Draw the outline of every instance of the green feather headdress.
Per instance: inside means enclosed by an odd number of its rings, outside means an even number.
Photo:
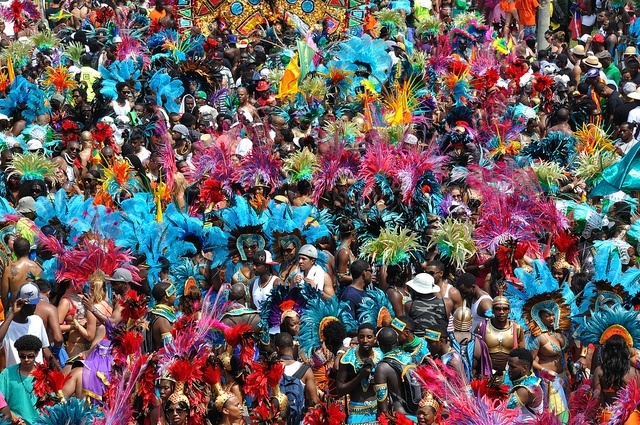
[[[452,23],[453,27],[462,29],[466,29],[471,22],[474,21],[476,25],[485,25],[485,20],[483,15],[474,11],[475,12],[467,12],[457,15],[452,18]]]
[[[9,57],[13,63],[14,69],[20,69],[30,63],[31,53],[34,46],[30,40],[24,42],[20,41],[15,41],[8,46],[0,53],[0,57],[6,62]]]
[[[382,229],[379,236],[376,238],[365,242],[361,248],[361,255],[379,263],[386,265],[394,265],[402,263],[407,263],[410,259],[411,252],[416,251],[421,248],[417,235],[413,234],[410,230],[401,228],[398,232],[394,229]]]
[[[540,161],[532,164],[532,167],[538,177],[540,184],[545,192],[550,193],[555,193],[559,190],[559,182],[566,179],[563,168],[557,163],[553,161]]]
[[[579,177],[590,183],[599,180],[602,174],[603,170],[615,163],[618,159],[616,152],[604,150],[593,154],[580,153],[576,159],[574,165],[575,165],[574,174]]]
[[[388,27],[390,30],[390,34],[393,38],[398,32],[405,32],[407,28],[406,24],[405,19],[397,10],[387,9],[383,9],[375,13],[375,16],[378,21],[379,25],[383,27]]]
[[[30,180],[43,180],[47,177],[55,181],[55,173],[57,166],[50,160],[43,155],[36,153],[28,153],[23,155],[19,154],[15,154],[12,163],[12,170],[9,174],[9,176],[16,174],[20,175],[22,182]]]
[[[457,270],[462,270],[465,264],[476,252],[476,247],[472,235],[472,228],[466,223],[456,220],[451,217],[447,217],[439,228],[435,230],[427,246],[427,250],[436,246],[441,254],[450,260]]]
[[[283,168],[288,174],[290,183],[295,183],[301,180],[311,180],[314,174],[319,167],[317,157],[305,147],[302,151],[298,151],[291,155],[286,159],[284,161]]]
[[[44,50],[57,48],[60,44],[60,41],[53,32],[43,31],[35,34],[30,37],[31,41],[36,48],[41,51]]]
[[[266,79],[269,84],[274,91],[274,92],[278,92],[280,84],[281,81],[284,76],[284,70],[282,69],[275,69],[271,70]]]
[[[64,51],[64,56],[69,58],[76,64],[80,64],[81,58],[85,51],[82,43],[76,42],[72,42],[65,46]]]
[[[311,98],[320,99],[324,98],[327,93],[328,89],[326,83],[325,78],[318,76],[313,77],[305,79],[300,86],[300,91],[304,93],[307,97]]]
[[[442,23],[439,19],[437,15],[430,15],[422,19],[417,22],[416,29],[416,34],[420,36],[426,33],[426,34],[435,35],[439,33],[441,29]]]

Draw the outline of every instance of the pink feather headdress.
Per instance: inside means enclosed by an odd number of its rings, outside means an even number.
[[[280,170],[282,166],[282,161],[272,153],[273,150],[271,145],[262,146],[256,147],[242,159],[240,166],[236,171],[234,180],[241,185],[246,191],[257,185],[267,186],[271,189],[269,193],[273,193],[280,185]]]
[[[352,179],[356,176],[358,169],[359,154],[355,151],[347,149],[343,143],[336,143],[333,148],[324,153],[319,160],[319,169],[316,175],[313,200],[316,205],[325,192],[333,189],[337,181]]]

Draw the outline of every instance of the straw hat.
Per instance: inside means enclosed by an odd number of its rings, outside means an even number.
[[[627,46],[625,50],[623,55],[626,56],[635,56],[637,53],[636,48],[633,46]]]
[[[591,55],[583,59],[582,58],[582,63],[588,67],[593,68],[598,68],[598,69],[602,68],[602,66],[596,56]]]
[[[571,52],[575,55],[584,57],[586,54],[585,49],[583,45],[576,45],[575,47],[571,49]]]

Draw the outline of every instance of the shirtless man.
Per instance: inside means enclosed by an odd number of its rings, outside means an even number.
[[[259,120],[258,110],[250,103],[248,91],[245,87],[241,87],[237,89],[237,94],[240,104],[238,111],[245,117],[247,121],[252,122]]]
[[[223,314],[221,321],[224,324],[228,326],[234,326],[238,324],[246,324],[251,326],[252,330],[257,333],[262,332],[259,324],[260,320],[260,316],[259,312],[247,307],[246,289],[244,284],[240,283],[236,283],[231,286],[229,294],[229,301],[231,301],[231,308]]]
[[[367,322],[359,326],[357,333],[358,346],[348,350],[340,360],[337,379],[337,390],[338,398],[350,394],[348,424],[355,424],[375,422],[377,417],[377,402],[373,379],[377,363],[382,359],[383,355],[382,351],[374,346],[376,342],[375,327]]]
[[[563,132],[568,135],[573,135],[573,132],[569,124],[570,116],[568,109],[564,108],[559,108],[556,114],[556,118],[560,121],[555,125],[547,129],[547,133],[558,131]]]
[[[41,318],[44,324],[49,340],[52,344],[51,350],[55,357],[59,360],[59,353],[63,343],[64,343],[64,338],[58,322],[58,312],[57,307],[50,303],[48,297],[51,290],[50,283],[42,279],[37,279],[34,283],[38,286],[40,293],[40,301],[36,305],[35,314]]]
[[[29,240],[18,236],[13,243],[15,254],[18,260],[10,262],[8,267],[3,272],[2,279],[1,294],[2,304],[5,308],[5,313],[10,306],[8,301],[10,293],[15,293],[23,283],[34,280],[42,271],[42,268],[35,262],[29,259],[30,245]]]
[[[432,260],[427,265],[425,272],[434,278],[434,282],[440,289],[440,293],[439,291],[440,298],[449,298],[453,303],[453,312],[464,305],[460,291],[450,284],[448,280],[444,278],[444,264],[438,260]],[[452,324],[450,315],[450,325]],[[452,326],[449,326],[450,330]]]

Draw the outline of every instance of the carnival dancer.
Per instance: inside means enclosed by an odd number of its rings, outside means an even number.
[[[529,350],[522,348],[517,348],[510,351],[508,363],[508,370],[509,378],[512,382],[512,386],[509,392],[508,407],[514,409],[519,408],[521,412],[520,423],[535,423],[537,417],[543,413],[544,407],[544,403],[543,390],[541,384],[541,379],[536,376],[533,372],[533,357]]]

